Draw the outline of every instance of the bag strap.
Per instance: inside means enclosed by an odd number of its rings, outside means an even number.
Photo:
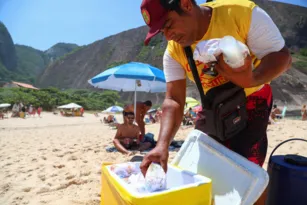
[[[193,53],[191,47],[189,46],[187,47],[185,47],[184,50],[186,56],[190,67],[193,75],[194,80],[196,84],[200,95],[202,106],[203,108],[208,109],[209,109],[210,105],[210,101],[209,101],[208,97],[206,97],[203,91],[203,89],[199,76],[195,62],[193,57]]]

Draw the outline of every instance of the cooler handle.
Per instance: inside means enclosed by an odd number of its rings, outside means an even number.
[[[270,155],[269,160],[269,164],[271,162],[271,158],[273,154],[277,149],[278,148],[282,145],[290,141],[298,140],[299,141],[303,141],[307,142],[307,140],[299,138],[291,138],[293,139],[289,139],[287,140],[282,142],[275,147]]]

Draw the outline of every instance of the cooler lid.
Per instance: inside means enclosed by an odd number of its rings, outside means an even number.
[[[208,177],[212,179],[212,188],[215,205],[235,205],[239,204],[244,205],[249,205],[255,203],[267,186],[269,179],[267,172],[259,166],[253,163],[222,145],[201,131],[193,130],[188,136],[184,143],[172,162],[172,164],[186,170]]]
[[[284,159],[285,161],[286,162],[293,165],[307,167],[307,158],[303,156],[297,155],[290,154],[286,155]]]
[[[274,169],[276,169],[280,171],[283,170],[290,172],[294,171],[297,175],[298,171],[300,173],[307,173],[307,166],[306,162],[307,158],[302,156],[296,155],[275,155],[271,157],[271,161],[269,166],[270,166]]]

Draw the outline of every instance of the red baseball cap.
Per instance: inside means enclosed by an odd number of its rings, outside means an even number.
[[[163,7],[160,2],[160,0],[143,0],[141,6],[141,13],[145,22],[149,27],[150,28],[148,33],[144,42],[146,46],[149,42],[151,38],[158,34],[163,27],[166,21],[167,17],[168,10]]]

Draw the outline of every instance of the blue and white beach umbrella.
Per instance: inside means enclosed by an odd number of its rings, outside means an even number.
[[[91,85],[97,88],[128,92],[129,91],[135,91],[134,107],[136,107],[136,92],[139,91],[156,93],[159,92],[166,92],[166,84],[165,77],[163,71],[159,69],[148,64],[141,63],[137,62],[132,62],[120,65],[109,69],[97,75],[88,81]]]
[[[119,106],[112,106],[103,111],[104,112],[114,112],[115,113],[124,111],[123,110],[123,108]]]

